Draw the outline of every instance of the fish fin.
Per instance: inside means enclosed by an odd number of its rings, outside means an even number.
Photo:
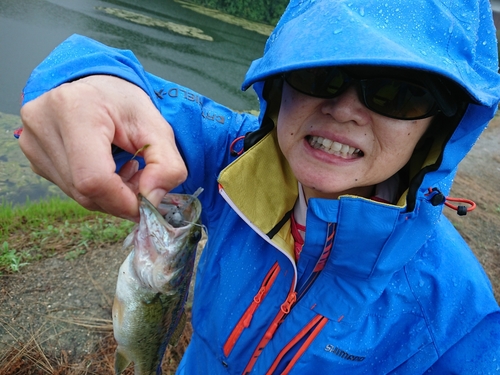
[[[127,368],[131,361],[127,358],[127,356],[122,353],[122,351],[117,348],[115,352],[115,375],[119,375],[120,374]]]
[[[170,341],[169,340],[170,345],[175,346],[178,344],[179,340],[183,333],[185,326],[186,326],[187,318],[186,312],[183,310],[181,315],[179,319],[179,322],[171,336]]]

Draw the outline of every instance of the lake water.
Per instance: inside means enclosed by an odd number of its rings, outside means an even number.
[[[0,0],[0,112],[18,114],[20,108],[19,99],[21,91],[32,69],[56,46],[73,33],[83,34],[114,47],[132,50],[148,71],[167,79],[173,80],[237,110],[258,109],[257,99],[252,91],[241,92],[240,86],[250,62],[262,54],[266,36],[194,11],[173,0],[113,1],[73,0]],[[212,40],[186,36],[165,27],[174,24],[201,29],[205,36],[209,36]]]
[[[258,110],[258,101],[252,89],[242,93],[240,86],[250,62],[261,56],[270,27],[245,23],[237,24],[244,20],[230,19],[228,23],[203,13],[198,7],[195,12],[188,4],[172,0],[112,0],[108,1],[86,0],[0,0],[0,202],[23,203],[28,198],[32,200],[42,199],[59,191],[53,185],[34,175],[12,136],[12,128],[20,125],[19,119],[11,115],[18,115],[20,108],[20,94],[32,70],[60,43],[74,33],[85,35],[116,48],[132,50],[147,70],[156,75],[177,82],[232,108],[239,111]]]

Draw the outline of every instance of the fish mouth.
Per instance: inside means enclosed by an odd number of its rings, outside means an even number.
[[[326,138],[319,136],[314,136],[310,135],[306,136],[306,140],[311,147],[322,151],[332,155],[338,156],[345,159],[350,159],[363,157],[364,153],[361,149]]]

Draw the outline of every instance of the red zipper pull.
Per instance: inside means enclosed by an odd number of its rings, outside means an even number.
[[[264,336],[266,340],[271,340],[280,324],[281,324],[287,314],[290,312],[293,305],[297,299],[297,292],[291,292],[287,297],[285,301],[280,308],[281,312],[270,326],[266,332]]]
[[[243,318],[242,319],[243,327],[248,328],[253,318],[253,316],[258,306],[262,301],[262,299],[266,291],[266,290],[263,286],[254,297],[253,302],[251,306],[245,313]]]
[[[293,305],[297,300],[297,293],[295,292],[291,292],[293,293],[290,293],[285,301],[281,306],[281,310],[284,314],[288,314],[290,312],[291,308]]]
[[[260,304],[262,300],[262,298],[266,291],[265,287],[261,287],[261,288],[258,292],[254,297],[253,301],[258,304]]]

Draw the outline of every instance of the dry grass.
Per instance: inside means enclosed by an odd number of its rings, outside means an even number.
[[[113,362],[114,358],[113,355],[116,345],[112,333],[108,333],[103,338],[95,352],[79,360],[78,363],[71,363],[70,357],[66,351],[62,350],[59,357],[47,356],[42,349],[42,343],[38,342],[35,336],[26,343],[19,342],[17,346],[10,348],[0,359],[2,366],[0,370],[0,375],[40,375],[44,374],[65,375],[89,375],[93,374],[98,375],[114,374]],[[133,375],[133,370],[128,369],[122,374]]]
[[[68,353],[64,350],[61,351],[59,357],[52,357],[47,355],[42,348],[44,343],[41,339],[44,330],[50,329],[44,325],[36,331],[31,333],[29,339],[25,342],[19,341],[13,346],[1,354],[0,359],[0,375],[12,375],[16,374],[23,375],[32,375],[53,374],[57,375],[64,374],[83,374],[89,372],[70,372],[72,366],[69,364]],[[15,338],[20,336],[18,331],[12,326],[2,322],[7,328],[10,335]]]
[[[114,368],[114,353],[117,345],[112,332],[112,324],[111,320],[71,318],[65,321],[88,329],[102,331],[102,337],[93,352],[74,360],[67,351],[61,349],[60,356],[48,355],[43,348],[44,342],[40,339],[42,335],[41,328],[37,331],[32,333],[30,338],[25,342],[18,341],[15,345],[0,354],[0,375],[115,375]],[[169,347],[165,355],[162,366],[163,374],[168,375],[174,374],[180,360],[186,347],[192,332],[189,323],[176,348]],[[121,375],[134,375],[132,364]],[[14,327],[8,325],[11,337],[17,337],[18,335]]]

